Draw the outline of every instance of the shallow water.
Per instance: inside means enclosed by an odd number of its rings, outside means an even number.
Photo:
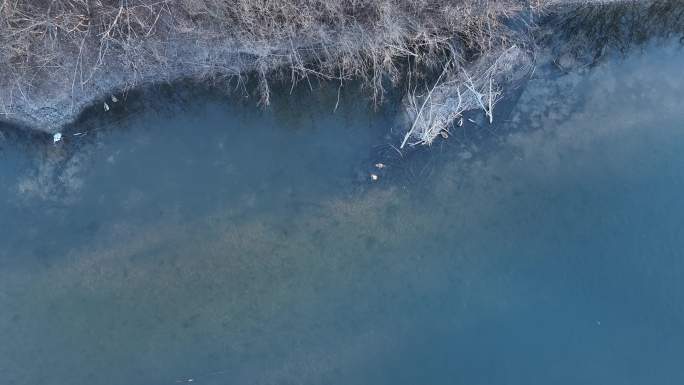
[[[5,129],[0,144],[0,376],[6,384],[241,384],[670,384],[684,381],[684,202],[684,80],[681,76],[684,53],[679,45],[651,45],[624,58],[561,75],[543,67],[524,87],[512,111],[494,126],[468,127],[428,151],[392,158],[388,132],[399,120],[390,108],[373,111],[357,93],[344,90],[336,112],[337,88],[281,95],[267,112],[205,91],[183,91],[140,106],[135,114],[116,105],[111,115],[83,121],[56,147],[46,138]],[[389,163],[376,184],[367,176],[378,159]],[[142,104],[132,96],[129,105]]]

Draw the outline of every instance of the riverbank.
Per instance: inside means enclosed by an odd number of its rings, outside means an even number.
[[[186,0],[178,2],[58,1],[46,5],[32,0],[0,3],[0,121],[52,133],[72,124],[86,108],[99,108],[107,112],[129,90],[149,84],[189,79],[213,83],[229,92],[239,92],[263,105],[269,105],[271,81],[287,81],[293,84],[318,80],[339,81],[340,87],[352,80],[361,80],[371,103],[381,103],[388,87],[401,87],[408,96],[409,119],[415,122],[421,117],[420,108],[432,95],[436,74],[445,73],[442,83],[448,91],[435,93],[446,98],[472,91],[464,104],[444,109],[445,117],[439,121],[447,126],[465,110],[481,108],[492,118],[493,104],[502,97],[508,83],[532,67],[536,43],[533,36],[538,16],[555,12],[567,14],[588,7],[573,1],[535,0],[510,0],[493,2],[428,0],[417,2],[406,0],[313,1],[309,0],[269,1],[237,0],[220,4]],[[429,144],[443,129],[430,122],[412,125],[409,121],[406,128],[412,143]],[[618,3],[625,7],[633,7],[634,2],[611,2],[597,1],[594,8]],[[643,4],[678,3],[670,1]]]

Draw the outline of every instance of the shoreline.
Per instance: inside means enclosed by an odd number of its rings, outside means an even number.
[[[202,36],[203,31],[141,41],[138,49],[146,55],[156,55],[154,61],[147,62],[147,57],[139,59],[148,65],[130,69],[134,62],[122,60],[122,53],[114,52],[108,57],[90,58],[96,61],[92,68],[86,66],[80,55],[70,68],[43,69],[25,85],[17,79],[0,78],[4,91],[0,91],[0,124],[53,134],[65,129],[76,122],[86,111],[100,108],[107,110],[113,99],[133,89],[140,89],[162,83],[174,83],[190,80],[210,83],[233,79],[246,92],[245,79],[253,77],[257,80],[258,104],[269,105],[269,80],[290,78],[293,83],[308,80],[309,76],[321,80],[331,80],[348,83],[359,80],[370,89],[369,102],[381,102],[385,91],[383,84],[389,77],[393,87],[397,79],[415,76],[422,81],[425,89],[429,88],[431,75],[447,69],[444,61],[469,50],[452,35],[456,29],[442,31],[441,37],[449,39],[445,43],[434,47],[444,51],[424,52],[406,42],[405,46],[389,49],[384,46],[393,41],[388,37],[377,38],[365,36],[363,31],[326,31],[333,37],[322,46],[318,35],[311,35],[288,47],[275,41],[261,41],[250,46],[223,36]],[[486,74],[475,88],[490,85],[490,101],[492,78],[497,81],[496,99],[505,93],[508,85],[503,78],[520,78],[519,74],[505,73],[487,74],[491,68],[477,69],[507,47],[502,42],[496,50],[476,54],[482,55],[479,59],[454,63],[449,70],[455,73],[449,81],[459,87],[464,83],[459,71],[479,71]],[[539,53],[534,38],[524,46],[530,30],[516,31],[507,29],[497,32],[514,44],[523,42],[522,50],[527,52],[516,60],[528,60]],[[348,54],[362,55],[369,53],[385,53],[389,62],[380,67],[375,61],[372,67],[355,63],[347,69],[335,61],[344,62]],[[550,1],[545,15],[555,15],[583,9],[574,1]],[[463,112],[480,108],[475,99],[455,112],[446,110],[443,124],[449,124]],[[425,132],[415,135],[416,143],[429,144],[441,131],[425,123]],[[606,2],[600,1],[592,4],[583,3],[585,7],[627,7],[638,9],[642,3]],[[430,62],[419,70],[397,67],[395,62],[414,58]],[[424,103],[425,97],[419,95],[413,99],[413,120],[410,106],[405,106],[410,120],[416,121],[417,104]],[[318,55],[343,41],[352,45],[321,59]],[[454,87],[440,93],[446,101],[454,96]],[[524,17],[523,9],[508,19],[507,23]],[[85,40],[82,45],[94,45],[87,49],[96,49],[97,40]],[[65,48],[56,52],[64,59],[72,52]],[[541,47],[541,55],[548,56],[553,47]],[[364,70],[379,71],[369,76]],[[645,2],[644,10],[655,5]],[[355,57],[361,63],[369,58]],[[332,74],[339,68],[339,79]],[[377,45],[369,48],[363,46],[371,43]],[[487,112],[487,106],[480,102],[481,107]],[[677,1],[665,1],[675,6]],[[366,28],[371,32],[376,26]],[[472,92],[482,100],[482,95]],[[70,71],[73,76],[65,78]],[[406,51],[407,47],[415,51]]]
[[[523,44],[531,29],[525,21],[556,0],[504,0],[495,2],[426,0],[418,4],[411,0],[367,0],[348,2],[333,0],[285,0],[266,2],[247,0],[219,3],[185,1],[169,4],[145,0],[132,4],[105,0],[101,2],[69,2],[58,0],[49,6],[34,0],[0,3],[0,121],[52,134],[74,122],[85,109],[104,102],[113,95],[157,83],[173,82],[189,79],[216,81],[234,78],[242,88],[245,78],[256,78],[258,105],[269,105],[270,83],[273,79],[287,79],[293,83],[314,79],[344,82],[359,81],[368,89],[373,104],[381,103],[387,88],[409,79],[427,84],[431,76],[449,61],[456,71],[480,57],[498,53],[516,43]]]

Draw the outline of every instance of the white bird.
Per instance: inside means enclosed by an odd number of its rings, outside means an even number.
[[[56,143],[62,140],[62,134],[58,132],[53,135],[53,143]]]
[[[110,107],[109,106],[105,101],[104,103],[104,111],[106,111],[104,112],[109,111]]]

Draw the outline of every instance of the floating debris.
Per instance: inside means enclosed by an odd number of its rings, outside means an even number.
[[[112,95],[111,96],[111,100],[113,103],[117,103],[118,102],[118,98],[116,96]]]
[[[443,130],[439,132],[440,136],[444,139],[448,139],[449,135],[448,136],[448,131],[444,130]]]
[[[104,111],[106,112],[110,110],[110,109],[109,105],[105,102],[104,103]]]
[[[370,176],[371,181],[375,181],[374,182],[379,180],[379,176],[376,174],[371,173]]]
[[[383,169],[387,166],[385,164],[381,163],[377,163],[373,166],[375,166],[375,168],[379,169]]]
[[[55,144],[61,141],[62,139],[62,134],[58,132],[53,135],[53,143],[55,143]]]

